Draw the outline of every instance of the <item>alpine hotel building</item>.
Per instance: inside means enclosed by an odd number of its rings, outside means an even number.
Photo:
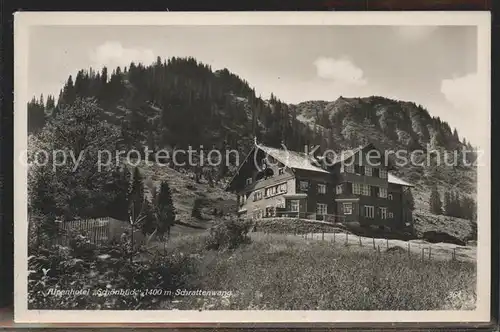
[[[340,154],[333,160],[328,160],[293,151],[268,147],[256,143],[225,190],[237,193],[238,214],[242,217],[258,219],[269,217],[292,217],[339,222],[357,222],[361,225],[368,225],[395,228],[407,227],[412,220],[411,213],[404,207],[403,193],[414,186],[391,174],[392,166],[383,162],[381,158],[385,155],[371,143],[366,145]]]

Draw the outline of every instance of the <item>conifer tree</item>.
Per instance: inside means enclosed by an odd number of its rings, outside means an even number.
[[[415,209],[415,203],[413,195],[411,189],[408,189],[404,191],[403,195],[404,205],[407,210],[412,211]]]
[[[142,176],[138,167],[135,167],[133,173],[132,181],[130,185],[129,192],[129,211],[131,222],[138,220],[140,215],[141,215],[142,207],[144,203],[144,185],[143,181]]]
[[[444,196],[444,215],[451,216],[452,214],[452,205],[451,196],[449,191],[445,191]]]
[[[439,192],[438,193],[437,187],[433,187],[430,198],[429,202],[430,210],[431,213],[439,215],[442,214],[442,204]]]
[[[198,197],[196,200],[195,198],[194,204],[192,209],[192,213],[191,216],[197,219],[201,219],[202,215],[201,214],[201,201]]]
[[[167,181],[163,181],[160,186],[160,189],[155,201],[156,209],[157,231],[159,236],[163,236],[165,233],[169,237],[171,228],[175,223],[176,213],[172,198],[171,192]]]

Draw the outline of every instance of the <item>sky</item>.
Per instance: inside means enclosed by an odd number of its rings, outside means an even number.
[[[70,74],[74,77],[79,69],[126,66],[132,62],[153,63],[157,57],[191,56],[215,69],[227,68],[247,81],[262,97],[267,98],[271,92],[284,102],[295,103],[310,100],[323,100],[332,101],[340,97],[361,97],[375,95],[415,102],[427,108],[432,116],[439,116],[457,129],[460,135],[473,143],[481,138],[481,132],[476,114],[478,81],[477,68],[477,28],[472,26],[322,26],[53,26],[38,26],[30,30],[29,46],[28,95],[52,94],[56,97]]]

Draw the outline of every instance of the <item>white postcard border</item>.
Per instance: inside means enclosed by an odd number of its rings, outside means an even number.
[[[321,323],[350,322],[354,323],[371,322],[488,322],[490,318],[490,268],[491,261],[490,220],[490,116],[491,112],[490,49],[491,18],[489,12],[202,12],[107,12],[19,12],[14,15],[14,72],[15,76],[14,105],[14,192],[15,204],[14,208],[15,256],[15,323],[258,323]],[[20,161],[21,152],[27,148],[27,82],[30,30],[42,25],[60,26],[181,25],[465,25],[478,26],[478,71],[483,93],[477,100],[484,101],[476,112],[484,118],[483,140],[479,143],[484,152],[484,166],[478,169],[478,194],[477,307],[475,311],[244,311],[164,311],[139,311],[27,310],[27,277],[28,273],[27,258],[28,225],[27,220],[27,169]]]

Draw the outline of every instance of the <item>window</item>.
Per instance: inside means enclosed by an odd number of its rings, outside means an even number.
[[[388,194],[387,196],[389,200],[393,200],[393,195],[392,194]]]
[[[380,215],[381,219],[387,219],[387,208],[385,207],[381,207],[379,208],[380,210]]]
[[[362,171],[362,167],[358,165],[354,165],[354,173],[360,175],[361,175]]]
[[[318,193],[321,194],[326,194],[326,185],[324,184],[318,184]]]
[[[252,182],[252,178],[247,178],[246,181],[246,185],[250,185]]]
[[[354,173],[354,165],[352,164],[348,164],[350,165],[343,165],[343,172],[348,173]]]
[[[299,186],[300,184],[300,191],[307,191],[309,187],[309,182],[307,181],[300,181]]]
[[[388,212],[388,216],[389,218],[393,218],[394,216],[392,212]]]
[[[340,184],[336,186],[336,194],[342,194],[343,191],[342,184]]]
[[[372,176],[372,168],[368,166],[365,166],[365,170],[364,174],[367,176]]]
[[[361,191],[362,189],[362,195],[369,196],[370,196],[371,192],[371,188],[370,185],[362,184],[361,187],[362,185]]]
[[[262,199],[262,191],[256,191],[254,194],[254,201],[256,201]]]
[[[353,210],[353,208],[352,203],[343,203],[343,210],[345,215],[351,215]]]
[[[270,217],[275,216],[275,208],[271,206],[267,206],[269,207],[266,207],[266,217]]]
[[[253,213],[254,219],[261,219],[263,214],[261,209],[255,209]]]
[[[379,188],[379,197],[383,198],[387,198],[387,188]]]
[[[298,212],[299,210],[299,200],[291,200],[290,203],[290,211],[293,212]]]
[[[380,169],[379,173],[379,177],[382,178],[387,178],[387,170],[383,169]]]
[[[316,213],[320,215],[326,215],[327,213],[327,204],[321,203],[317,203],[317,208]]]
[[[279,168],[278,170],[278,174],[281,175],[285,174],[284,173],[284,168]]]
[[[361,189],[361,184],[357,183],[353,183],[352,186],[352,193],[356,195],[360,195],[362,190]]]
[[[286,193],[287,191],[287,184],[285,183],[280,185],[279,184],[278,191],[281,193]]]
[[[374,218],[374,206],[364,206],[364,211],[365,217],[370,218]]]

